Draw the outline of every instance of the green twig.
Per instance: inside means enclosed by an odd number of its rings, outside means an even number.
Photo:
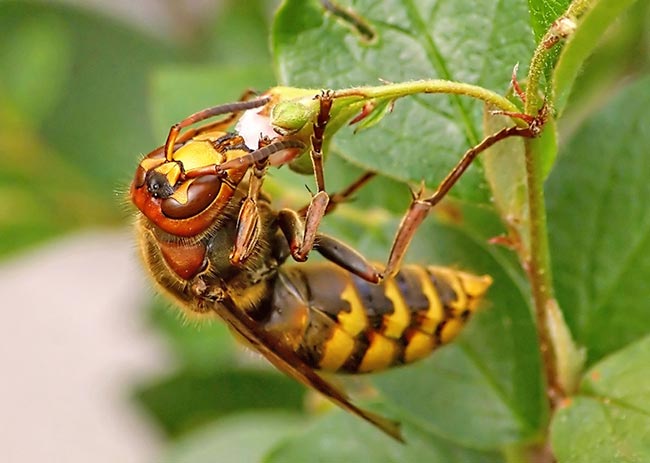
[[[385,99],[394,99],[410,95],[442,93],[469,96],[483,101],[488,105],[505,112],[517,112],[519,108],[506,98],[496,93],[479,86],[446,80],[438,79],[396,83],[391,83],[381,86],[358,87],[334,91],[332,96],[336,99],[357,98],[366,99],[370,98]],[[522,121],[516,120],[518,126],[526,126]]]
[[[546,375],[548,398],[553,409],[568,392],[567,388],[571,381],[564,377],[558,366],[560,359],[558,355],[559,349],[554,331],[553,323],[558,323],[558,317],[563,330],[566,328],[554,297],[543,186],[544,178],[544,168],[542,151],[536,148],[536,140],[526,140],[525,147],[527,185],[530,220],[530,258],[526,265],[531,285],[541,351]],[[525,113],[532,116],[536,115],[544,103],[552,107],[552,101],[542,101],[540,97],[540,82],[548,59],[553,46],[575,29],[575,21],[594,3],[589,0],[575,0],[568,8],[564,15],[554,22],[540,42],[532,58],[527,81]],[[564,341],[571,338],[567,328]]]
[[[544,72],[545,65],[553,47],[560,40],[566,37],[573,32],[577,19],[583,15],[593,4],[593,0],[575,0],[569,6],[565,13],[553,23],[540,42],[533,55],[529,69],[527,80],[525,111],[526,114],[533,115],[538,111],[543,102],[540,99],[540,82]]]

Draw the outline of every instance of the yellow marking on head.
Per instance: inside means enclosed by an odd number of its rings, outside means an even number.
[[[394,313],[383,316],[383,326],[382,332],[385,336],[396,339],[400,338],[403,332],[410,324],[411,316],[410,311],[405,302],[394,279],[386,279],[383,285],[385,295],[393,304]]]
[[[179,168],[176,162],[165,162],[158,166],[155,170],[158,172],[163,175],[167,176],[170,172],[174,172],[178,170]]]
[[[427,268],[435,275],[441,278],[450,285],[456,295],[456,299],[450,303],[450,307],[454,310],[454,315],[458,316],[467,309],[468,301],[467,293],[465,291],[459,279],[459,272],[455,270],[445,267],[431,266]]]
[[[194,169],[222,163],[224,160],[224,155],[216,150],[209,141],[190,141],[176,151],[173,156],[173,160],[181,162],[185,171],[193,170]]]
[[[436,347],[435,339],[433,337],[418,331],[416,331],[410,339],[404,351],[404,358],[405,362],[409,363],[425,357],[430,354],[432,350]]]
[[[160,173],[164,175],[167,179],[168,183],[173,187],[177,182],[181,174],[181,170],[179,165],[174,162],[166,162],[156,168],[155,170]]]
[[[353,338],[341,328],[335,326],[333,329],[332,336],[324,343],[323,350],[324,350],[323,355],[319,363],[320,368],[327,371],[336,371],[342,366],[352,353],[354,349],[355,343]]]
[[[397,349],[396,343],[392,340],[378,333],[371,333],[370,340],[370,344],[358,368],[358,372],[369,372],[384,369],[388,367],[394,362]]]
[[[460,331],[464,324],[464,322],[459,319],[449,319],[442,329],[440,335],[441,344],[447,343],[453,339]]]
[[[347,302],[350,306],[350,312],[339,312],[337,318],[343,329],[352,336],[355,336],[365,329],[368,325],[366,311],[353,283],[350,280],[341,294],[341,299]]]
[[[437,291],[429,275],[423,267],[417,266],[410,266],[409,269],[413,271],[417,276],[422,290],[426,297],[429,303],[429,306],[425,315],[424,314],[425,319],[420,322],[419,329],[427,333],[432,334],[434,333],[437,326],[444,318],[444,311]]]
[[[189,186],[193,183],[194,179],[192,179],[182,183],[174,192],[171,196],[173,198],[181,204],[186,204],[188,200],[188,192]]]
[[[140,166],[146,171],[152,170],[166,162],[164,158],[145,158],[140,162]]]

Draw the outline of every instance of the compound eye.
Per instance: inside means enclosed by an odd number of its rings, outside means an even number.
[[[171,196],[174,192],[173,187],[169,183],[167,177],[163,174],[155,170],[150,170],[152,171],[147,172],[146,179],[147,190],[152,197],[157,198],[167,198]]]
[[[221,179],[216,175],[206,175],[195,179],[188,188],[187,193],[187,202],[182,203],[171,197],[163,200],[161,206],[162,212],[168,217],[174,219],[186,219],[194,216],[204,211],[211,204],[218,194],[221,187]]]
[[[134,179],[133,183],[136,188],[140,188],[145,184],[147,171],[141,166],[143,165],[138,165]]]

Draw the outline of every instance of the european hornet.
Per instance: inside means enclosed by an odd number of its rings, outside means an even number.
[[[324,189],[321,150],[333,94],[326,92],[315,95],[320,108],[318,117],[307,131],[258,135],[256,148],[238,131],[226,132],[242,111],[258,108],[268,109],[274,95],[206,109],[172,126],[166,144],[149,153],[139,164],[129,192],[138,210],[137,226],[143,260],[160,288],[191,315],[218,315],[235,332],[283,372],[323,394],[343,408],[367,420],[391,436],[401,440],[398,424],[354,405],[342,392],[315,372],[367,373],[417,361],[454,337],[477,307],[492,281],[489,276],[478,276],[444,267],[407,265],[397,270],[401,255],[388,261],[394,268],[382,275],[356,251],[345,244],[317,231],[318,222],[338,202],[344,200],[373,176],[367,173],[347,190],[330,198]],[[290,163],[309,150],[318,188],[306,212],[273,208],[269,197],[260,190],[267,166]],[[431,198],[416,197],[401,226],[391,256],[402,253],[418,224],[480,151],[476,148],[469,151]],[[289,257],[302,262],[312,248],[327,259],[324,263],[287,265]],[[226,114],[230,117],[180,134],[180,130],[206,118]],[[492,144],[499,140],[488,137],[482,144]]]
[[[395,100],[405,95],[399,89],[410,84],[388,84],[383,89],[395,88],[394,92],[384,92],[389,96],[369,98],[364,93],[374,87],[339,90],[317,90],[275,86],[257,98],[246,101],[252,92],[245,93],[241,101],[208,108],[191,115],[172,126],[164,146],[155,151],[163,151],[166,162],[173,166],[175,151],[188,141],[211,131],[225,130],[237,122],[236,131],[240,136],[241,147],[250,150],[246,154],[221,163],[186,164],[177,161],[178,178],[187,179],[208,175],[227,176],[227,172],[241,169],[254,168],[257,181],[250,186],[254,190],[259,190],[266,167],[286,165],[301,173],[313,173],[317,189],[308,206],[301,211],[304,218],[301,235],[293,237],[290,248],[293,259],[303,263],[313,248],[320,223],[324,215],[333,209],[338,201],[332,199],[326,191],[323,164],[326,127],[331,133],[347,123],[356,124],[370,121],[368,125],[372,125],[391,109]],[[499,141],[511,137],[534,137],[539,134],[547,116],[545,105],[535,117],[523,114],[504,111],[492,112],[523,120],[528,125],[507,127],[487,137],[466,152],[457,164],[443,180],[431,196],[425,198],[423,189],[413,195],[413,200],[398,229],[384,270],[364,274],[364,278],[376,283],[385,276],[394,276],[417,229],[433,207],[442,199],[467,169],[478,155]],[[240,219],[246,232],[253,233],[258,219],[256,209],[252,203],[242,209]],[[231,114],[228,118],[180,134],[181,130],[201,121],[224,114]],[[234,257],[241,263],[247,258],[246,240],[242,235],[235,245]],[[360,187],[375,175],[371,172],[366,172],[353,190]],[[523,99],[516,79],[516,66],[512,78],[513,85]],[[252,191],[253,201],[257,193]]]

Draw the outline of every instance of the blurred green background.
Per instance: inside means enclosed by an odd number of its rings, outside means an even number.
[[[236,349],[229,334],[221,325],[187,326],[161,299],[156,299],[141,268],[129,225],[133,214],[125,193],[139,158],[163,140],[170,123],[204,106],[237,99],[247,86],[263,90],[274,83],[267,42],[275,1],[83,1],[63,2],[0,2],[0,195],[0,288],[5,319],[0,330],[3,372],[1,408],[3,413],[0,447],[3,461],[159,461],[171,439],[212,419],[242,409],[267,409],[273,425],[261,428],[254,440],[260,444],[297,423],[296,412],[302,408],[303,390],[250,355]],[[254,449],[239,444],[242,461],[248,460]],[[232,358],[238,356],[247,367],[234,369]]]
[[[138,159],[163,141],[171,123],[203,107],[237,99],[246,88],[263,90],[277,83],[267,41],[276,1],[147,0],[143,1],[62,0],[46,2],[0,1],[0,292],[5,319],[0,328],[0,361],[5,369],[0,387],[0,409],[3,413],[0,443],[2,461],[219,461],[255,461],[282,437],[304,427],[308,413],[325,407],[297,384],[272,370],[256,356],[236,346],[226,328],[217,323],[198,326],[184,321],[152,289],[140,265],[130,225],[133,213],[125,194]],[[482,233],[462,235],[450,227],[434,227],[437,250],[414,243],[419,257],[442,256],[442,263],[475,263],[478,269],[489,268],[495,258],[501,267],[491,299],[503,304],[470,328],[477,351],[492,361],[485,376],[455,378],[455,366],[465,359],[451,348],[435,361],[450,368],[438,371],[436,388],[461,391],[455,398],[442,395],[434,407],[446,408],[448,400],[461,405],[457,427],[466,428],[463,418],[476,410],[455,381],[475,387],[466,393],[482,403],[482,393],[512,380],[506,375],[485,386],[490,372],[513,367],[513,395],[498,412],[510,428],[470,438],[467,447],[488,450],[467,460],[465,453],[452,446],[417,429],[413,432],[412,461],[417,461],[434,447],[444,461],[499,461],[491,452],[506,439],[533,437],[546,419],[540,400],[539,366],[523,276],[513,255],[501,249],[485,251],[485,239],[504,231],[490,208],[463,205],[469,228],[479,223]],[[584,154],[585,141],[606,142],[591,136],[607,124],[582,125],[625,86],[648,73],[648,6],[641,3],[610,33],[582,75],[559,128],[565,154]],[[323,226],[350,240],[370,257],[384,259],[398,216],[408,202],[408,189],[384,178],[355,200],[356,210],[344,207]],[[574,196],[563,190],[594,159],[584,155],[582,164],[559,171],[551,182],[551,223],[556,216],[557,251],[559,301],[573,309],[577,284],[572,280],[575,229],[563,234],[573,203],[586,190],[577,184]],[[311,179],[298,177],[285,170],[271,172],[265,187],[280,204],[300,206],[307,200]],[[340,440],[321,443],[335,448],[344,434],[375,442],[377,454],[389,454],[382,440],[351,417],[328,418],[308,438],[337,432]],[[592,362],[639,336],[639,332],[602,342],[609,318],[603,316],[581,340],[596,354]],[[328,189],[335,191],[354,177],[358,169],[333,156],[328,165]],[[414,369],[384,379],[384,389],[403,396],[403,385],[417,384],[421,373]],[[353,439],[341,448],[362,453],[374,445],[360,445]],[[413,397],[412,411],[432,385],[426,381]],[[306,68],[296,79],[320,79],[317,68]],[[493,77],[505,91],[509,69]],[[449,224],[460,209],[441,209]],[[301,453],[298,438],[283,449]],[[602,252],[618,256],[618,250],[603,244]],[[486,399],[483,423],[493,410]],[[644,287],[632,293],[643,299],[648,290]],[[522,51],[532,51],[532,33]],[[308,50],[292,64],[311,57]],[[463,435],[449,440],[465,445]],[[627,317],[626,325],[641,325]]]

